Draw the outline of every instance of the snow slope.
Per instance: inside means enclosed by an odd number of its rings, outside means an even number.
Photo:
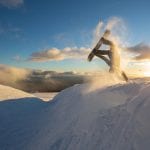
[[[30,94],[17,89],[9,87],[9,86],[0,85],[0,101],[10,99],[14,99],[28,97],[36,97]]]
[[[44,102],[36,98],[28,98],[11,101],[4,101],[0,102],[0,118],[1,122],[0,127],[0,149],[3,150],[54,150],[149,150],[150,144],[150,114],[149,116],[150,108],[150,83],[136,82],[135,83],[119,84],[108,86],[89,92],[87,92],[87,88],[91,85],[87,84],[77,85],[60,92],[52,101]]]

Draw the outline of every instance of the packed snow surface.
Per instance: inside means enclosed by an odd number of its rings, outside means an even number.
[[[136,82],[125,84],[124,83],[101,87],[93,90],[88,90],[91,84],[76,85],[61,92],[51,101],[45,102],[37,98],[25,98],[7,101],[1,101],[0,104],[0,149],[3,150],[149,150],[150,146],[150,84],[147,82]]]

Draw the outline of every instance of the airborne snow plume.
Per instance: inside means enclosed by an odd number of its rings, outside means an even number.
[[[122,77],[118,75],[116,77],[116,74],[111,74],[108,72],[101,72],[101,74],[95,75],[92,76],[92,77],[88,79],[90,84],[90,86],[86,86],[88,87],[82,92],[87,93],[92,92],[96,90],[106,88],[104,87],[112,86],[117,84],[122,83],[122,84],[126,82],[122,79]]]

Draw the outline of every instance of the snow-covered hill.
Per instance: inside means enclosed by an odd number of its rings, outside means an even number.
[[[0,101],[4,100],[13,99],[21,98],[30,97],[36,97],[30,94],[17,89],[9,87],[9,86],[0,85]]]
[[[89,84],[77,85],[60,92],[52,101],[44,102],[36,98],[28,98],[11,101],[4,101],[0,102],[0,149],[3,150],[65,150],[149,150],[150,144],[150,92],[150,84],[142,82],[135,82],[137,83],[119,84],[102,87],[91,91],[87,90],[90,86]]]

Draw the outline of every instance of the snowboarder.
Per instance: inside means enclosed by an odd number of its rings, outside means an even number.
[[[128,78],[124,72],[120,70],[120,57],[115,44],[111,41],[106,38],[110,35],[110,30],[106,30],[104,33],[104,34],[100,40],[99,40],[97,44],[89,55],[88,58],[89,61],[92,61],[93,57],[96,56],[104,60],[107,65],[110,66],[109,72],[114,73],[121,74],[126,81],[128,81]],[[102,44],[104,44],[110,46],[110,50],[99,50],[99,48],[100,48]]]

